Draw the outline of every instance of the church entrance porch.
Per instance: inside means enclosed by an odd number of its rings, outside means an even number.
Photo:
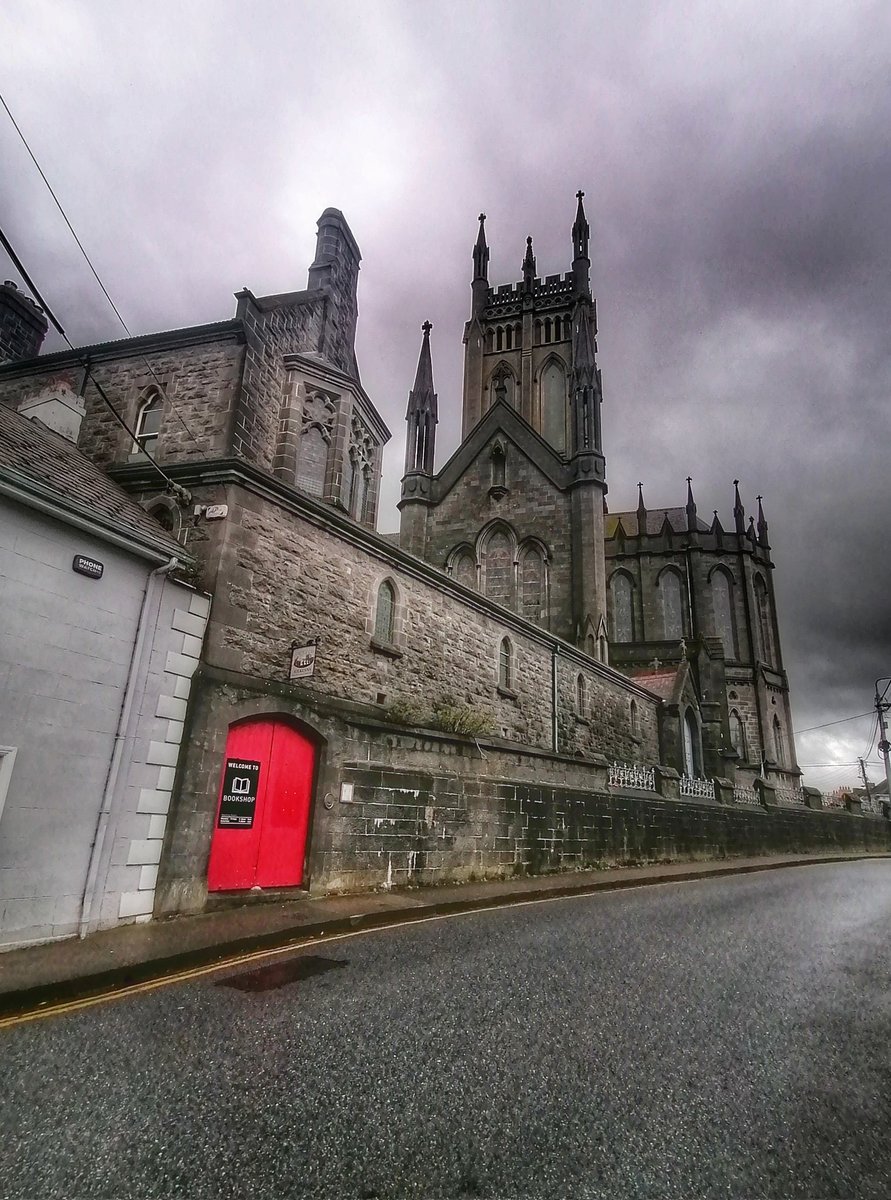
[[[278,718],[251,719],[229,726],[209,862],[207,887],[209,892],[297,886],[303,883],[306,841],[316,761],[316,745],[285,720]]]

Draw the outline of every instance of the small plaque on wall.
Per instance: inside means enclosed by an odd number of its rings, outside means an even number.
[[[314,642],[309,644],[292,647],[290,663],[289,680],[294,680],[312,677],[314,674],[317,646]]]
[[[225,768],[222,794],[217,827],[249,829],[253,826],[255,813],[261,763],[257,761],[227,759]]]
[[[75,555],[72,562],[72,569],[76,572],[85,575],[90,578],[97,579],[102,577],[104,570],[104,563],[84,555]]]

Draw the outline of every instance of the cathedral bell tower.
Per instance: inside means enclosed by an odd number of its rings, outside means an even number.
[[[601,434],[601,380],[596,361],[596,307],[590,288],[589,227],[580,190],[571,234],[573,251],[572,268],[568,273],[538,277],[532,237],[528,237],[521,265],[522,279],[515,283],[489,287],[485,216],[481,213],[478,237],[473,252],[471,316],[464,330],[465,356],[462,436],[465,440],[487,412],[499,402],[512,407],[536,431],[559,459],[571,493],[572,584],[574,637],[582,644],[604,646],[606,605],[603,515],[606,481]]]

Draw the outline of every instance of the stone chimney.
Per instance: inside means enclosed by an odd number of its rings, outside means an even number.
[[[48,328],[48,322],[41,308],[18,289],[13,281],[5,281],[0,288],[0,363],[37,357]]]
[[[36,393],[21,401],[17,410],[21,415],[31,419],[37,419],[45,426],[76,444],[85,409],[83,398],[76,393],[72,386],[72,380],[64,375],[50,380]]]

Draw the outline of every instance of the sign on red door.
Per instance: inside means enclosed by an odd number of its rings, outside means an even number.
[[[228,735],[208,870],[208,891],[295,886],[302,883],[306,840],[316,752],[313,743],[287,723],[277,720],[252,720],[233,726]]]

